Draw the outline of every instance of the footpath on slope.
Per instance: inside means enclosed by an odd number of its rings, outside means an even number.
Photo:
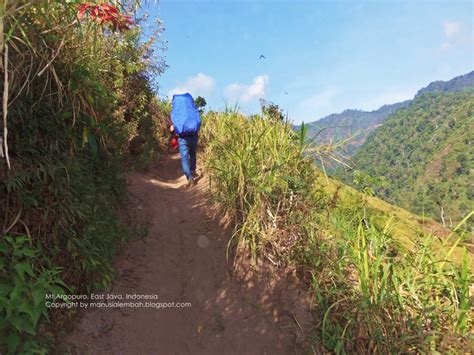
[[[246,262],[236,262],[232,257],[226,258],[227,243],[232,233],[232,228],[222,215],[213,209],[206,196],[207,182],[205,178],[200,180],[196,186],[187,187],[182,172],[178,155],[165,156],[146,173],[135,173],[127,177],[131,208],[136,209],[139,220],[149,222],[149,234],[146,238],[132,241],[125,248],[124,252],[116,258],[115,266],[119,275],[109,294],[154,294],[159,298],[150,302],[174,302],[191,303],[191,308],[100,308],[83,310],[73,330],[63,340],[60,350],[69,353],[152,354],[296,354],[303,353],[304,344],[309,334],[305,334],[310,322],[308,297],[300,289],[291,275],[279,276],[269,269],[255,273],[245,266]]]

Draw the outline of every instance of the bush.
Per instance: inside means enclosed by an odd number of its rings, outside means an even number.
[[[0,243],[17,243],[27,234],[32,250],[41,251],[44,260],[25,254],[25,262],[31,272],[32,283],[49,278],[44,287],[57,284],[60,276],[68,287],[76,292],[93,287],[108,287],[113,276],[111,261],[117,246],[124,242],[129,234],[119,220],[118,213],[125,196],[124,166],[141,167],[149,163],[159,149],[164,148],[164,141],[161,135],[165,125],[159,102],[155,98],[152,82],[164,69],[166,65],[155,55],[160,43],[145,39],[138,19],[133,25],[123,12],[132,13],[138,1],[116,2],[116,7],[122,11],[103,21],[87,9],[100,7],[101,14],[110,10],[114,6],[80,1],[68,2],[42,1],[36,2],[9,1],[6,5],[1,48],[2,59],[9,65],[1,67],[2,91],[8,91],[9,105],[7,119],[9,158],[10,166],[2,159],[0,167],[0,212],[1,218]],[[20,337],[33,333],[38,320],[36,312],[24,328],[11,320],[12,314],[19,314],[26,319],[23,311],[26,307],[13,303],[13,309],[8,311],[9,327]],[[15,288],[19,279],[11,271],[2,274],[4,284]],[[15,270],[15,248],[6,248],[2,257],[10,263],[11,270]],[[157,27],[150,38],[160,38],[161,27]],[[8,73],[8,87],[2,84]]]
[[[46,294],[64,294],[67,288],[60,278],[61,269],[50,265],[49,261],[43,257],[41,252],[33,246],[30,238],[25,236],[16,237],[4,236],[0,242],[0,346],[6,345],[10,354],[20,350],[30,352],[41,350],[31,337],[36,334],[36,327],[41,317],[47,317],[47,308],[45,302]]]

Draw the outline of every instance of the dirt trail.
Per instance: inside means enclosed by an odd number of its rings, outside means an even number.
[[[150,221],[149,236],[144,239],[131,242],[117,259],[116,264],[119,276],[110,293],[121,294],[157,294],[159,299],[152,302],[191,302],[191,308],[170,308],[164,309],[142,308],[102,308],[84,311],[73,331],[64,339],[63,346],[66,351],[74,353],[113,354],[288,354],[301,353],[301,343],[303,332],[294,320],[301,324],[306,312],[300,301],[303,297],[284,277],[277,280],[274,275],[262,273],[257,281],[252,273],[236,269],[232,265],[232,260],[227,261],[225,255],[228,240],[232,231],[210,208],[205,193],[207,182],[202,178],[195,187],[187,187],[181,169],[178,155],[165,157],[147,173],[131,175],[128,179],[128,187],[132,202],[138,213],[140,219]]]

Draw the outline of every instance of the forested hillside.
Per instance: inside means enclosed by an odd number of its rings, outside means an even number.
[[[411,100],[407,100],[402,102],[383,106],[376,110],[370,112],[359,110],[346,110],[341,113],[336,113],[307,124],[308,130],[308,137],[312,137],[321,131],[321,132],[315,140],[316,143],[326,144],[350,137],[360,130],[360,133],[343,145],[344,152],[350,156],[354,155],[357,151],[364,143],[370,133],[381,126],[388,117],[400,108],[406,107],[410,104]],[[419,90],[414,98],[429,92],[455,92],[474,87],[474,71],[471,72],[454,78],[448,81],[436,81],[431,83],[426,87]],[[299,129],[300,125],[294,128]]]
[[[376,110],[368,112],[368,111],[349,109],[342,112],[329,115],[318,120],[307,124],[309,138],[316,136],[315,143],[320,144],[327,144],[351,137],[358,132],[360,132],[344,145],[344,150],[350,155],[355,153],[365,141],[370,132],[379,127],[387,117],[398,109],[407,106],[410,100],[390,105],[385,105]],[[295,129],[299,129],[301,126],[295,126]]]
[[[377,193],[386,200],[408,209],[418,214],[432,217],[446,225],[453,226],[473,209],[474,191],[473,179],[474,163],[474,90],[456,93],[429,93],[419,96],[406,108],[400,110],[386,120],[383,126],[369,136],[365,143],[353,159],[356,168],[375,176],[384,176],[387,180],[386,185],[377,189]]]

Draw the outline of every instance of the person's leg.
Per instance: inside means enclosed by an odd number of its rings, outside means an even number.
[[[192,180],[192,175],[191,170],[189,164],[189,148],[190,148],[187,141],[183,138],[179,138],[178,140],[179,146],[179,150],[181,158],[182,168],[186,177],[188,180]]]
[[[198,138],[197,136],[195,137],[189,137],[191,138],[189,141],[189,149],[190,165],[190,169],[192,173],[195,173],[196,171],[196,158],[197,144]]]

